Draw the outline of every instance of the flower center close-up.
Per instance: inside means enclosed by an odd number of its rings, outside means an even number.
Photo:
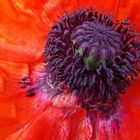
[[[105,16],[104,12],[99,13],[97,9],[91,8],[86,9],[80,9],[69,14],[67,13],[62,17],[59,22],[55,22],[50,31],[47,38],[47,43],[45,49],[44,61],[46,64],[46,69],[49,74],[51,84],[52,84],[55,89],[59,89],[61,91],[62,87],[68,90],[72,93],[76,94],[79,100],[79,104],[83,106],[88,109],[99,103],[103,104],[115,102],[119,102],[119,95],[130,85],[131,81],[135,79],[138,75],[139,67],[138,68],[139,50],[139,41],[137,41],[135,37],[139,35],[134,32],[133,26],[129,25],[128,18],[123,21],[117,21],[113,20],[113,16],[110,14]]]
[[[0,0],[0,15],[1,19],[0,26],[0,115],[0,140],[139,140],[140,138],[140,44],[140,4],[139,0],[46,0]]]

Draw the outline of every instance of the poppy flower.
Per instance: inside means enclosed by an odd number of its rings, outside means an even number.
[[[140,114],[140,96],[139,94],[140,90],[139,86],[140,82],[139,75],[139,45],[140,47],[139,34],[140,30],[139,23],[140,18],[139,13],[140,4],[138,0],[100,0],[96,1],[92,0],[11,0],[0,1],[0,16],[1,20],[0,25],[0,100],[0,139],[3,140],[91,140],[138,140],[140,137],[140,124],[139,120]]]

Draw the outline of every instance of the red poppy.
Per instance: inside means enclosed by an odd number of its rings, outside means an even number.
[[[18,82],[24,77],[31,77],[32,83],[38,83],[43,74],[42,69],[45,69],[41,63],[43,58],[44,48],[46,41],[46,37],[51,29],[55,21],[59,21],[60,17],[64,15],[64,11],[70,13],[82,7],[90,7],[96,5],[100,11],[105,8],[106,15],[111,12],[113,13],[115,19],[123,20],[124,18],[129,17],[130,23],[135,25],[136,31],[140,32],[139,23],[140,18],[139,13],[140,4],[138,0],[100,0],[96,1],[90,0],[35,0],[0,0],[0,16],[1,20],[0,25],[0,91],[0,139],[3,140],[67,140],[122,140],[138,140],[140,137],[140,124],[139,120],[140,114],[140,94],[139,96],[140,89],[139,87],[140,79],[136,78],[132,84],[126,90],[126,94],[121,96],[121,102],[118,109],[109,116],[109,118],[100,117],[98,112],[89,111],[77,104],[77,96],[72,95],[66,90],[65,90],[53,98],[51,97],[56,91],[48,85],[45,85],[45,87],[39,86],[34,96],[29,97],[25,95],[25,90],[20,87],[21,86]]]

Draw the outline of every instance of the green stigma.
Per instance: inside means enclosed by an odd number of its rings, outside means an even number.
[[[77,50],[76,48],[76,53],[77,53],[81,56],[83,57],[83,61],[86,66],[87,66],[87,70],[91,71],[95,70],[100,64],[102,62],[94,59],[93,55],[84,55],[84,50],[82,48],[78,48]]]

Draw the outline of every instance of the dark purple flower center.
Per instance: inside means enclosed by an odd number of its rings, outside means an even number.
[[[119,97],[120,93],[124,93],[125,88],[129,86],[132,80],[134,80],[138,75],[139,68],[137,64],[140,56],[140,50],[139,52],[140,42],[134,38],[138,35],[134,31],[132,26],[130,26],[128,21],[126,18],[123,22],[117,21],[113,21],[112,15],[106,15],[101,11],[100,15],[96,9],[89,8],[87,9],[80,9],[70,14],[66,14],[62,17],[60,21],[55,23],[51,29],[48,35],[47,42],[45,49],[44,61],[46,64],[46,69],[51,79],[51,83],[54,88],[63,90],[64,86],[65,87],[72,92],[70,93],[75,93],[79,100],[79,104],[83,106],[88,109],[94,108],[95,106],[101,110],[103,110],[106,103],[109,107],[113,106],[112,103],[116,103],[119,101]]]
[[[140,41],[136,39],[137,34],[134,31],[133,27],[129,23],[127,19],[123,21],[114,21],[112,15],[105,15],[104,12],[98,13],[98,10],[95,8],[88,8],[86,9],[80,9],[69,14],[67,13],[57,22],[55,22],[50,31],[47,38],[47,42],[45,48],[44,56],[44,60],[46,71],[48,75],[49,81],[54,88],[60,92],[66,89],[71,92],[67,93],[75,94],[79,100],[79,104],[87,109],[101,110],[103,112],[113,109],[119,104],[119,98],[121,93],[124,93],[124,91],[137,76],[140,69],[138,66],[138,62],[140,57],[140,53],[139,49],[140,45]]]

